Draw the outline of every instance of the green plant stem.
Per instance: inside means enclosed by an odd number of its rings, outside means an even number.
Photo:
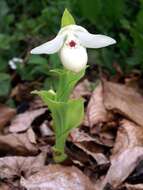
[[[74,73],[70,71],[66,70],[58,70],[54,71],[59,74],[59,84],[58,88],[56,92],[51,91],[53,90],[45,91],[46,90],[39,91],[35,91],[32,93],[38,94],[42,99],[48,106],[48,107],[51,112],[53,120],[53,128],[55,132],[55,144],[53,148],[53,154],[55,162],[61,162],[66,159],[65,148],[65,143],[68,136],[71,130],[76,127],[79,126],[83,119],[84,115],[84,101],[83,99],[79,99],[75,100],[76,99],[70,100],[69,97],[71,92],[76,84],[84,74],[85,70],[84,70],[79,73]]]

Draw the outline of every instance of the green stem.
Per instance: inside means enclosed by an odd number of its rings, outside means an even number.
[[[61,132],[60,136],[57,136],[56,134],[56,140],[55,144],[53,148],[54,154],[54,158],[55,162],[60,162],[64,161],[67,157],[67,155],[65,153],[65,145],[66,139],[68,135],[68,133],[65,134],[65,132],[63,133]]]
[[[48,107],[51,112],[53,120],[55,135],[55,145],[53,149],[54,154],[53,155],[55,162],[59,163],[65,160],[67,156],[66,157],[65,150],[65,143],[68,136],[71,130],[72,129],[78,126],[81,122],[83,118],[84,114],[84,101],[81,99],[73,100],[69,100],[69,96],[75,85],[80,79],[84,74],[85,70],[84,70],[79,73],[74,73],[70,71],[64,70],[59,71],[58,69],[57,73],[59,74],[59,84],[58,88],[56,92],[50,91],[52,90],[46,91],[38,91],[32,92],[39,95],[40,95],[43,100],[48,106]]]

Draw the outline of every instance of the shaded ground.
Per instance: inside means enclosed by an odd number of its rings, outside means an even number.
[[[0,190],[25,189],[32,189],[36,190],[40,189],[55,190],[59,189],[66,190],[68,189],[73,190],[100,190],[104,189],[113,190],[143,190],[143,107],[142,84],[142,78],[140,73],[136,72],[132,72],[129,76],[124,77],[121,73],[111,78],[104,76],[100,80],[92,81],[87,78],[83,79],[76,87],[72,95],[72,99],[81,96],[85,99],[85,118],[81,126],[71,132],[67,140],[65,150],[68,155],[68,159],[63,163],[56,165],[53,160],[52,155],[52,147],[54,143],[54,133],[52,129],[52,121],[49,110],[41,101],[38,97],[31,96],[30,92],[33,88],[32,83],[17,83],[14,87],[10,95],[17,103],[17,109],[11,108],[3,104],[0,105],[0,159]]]

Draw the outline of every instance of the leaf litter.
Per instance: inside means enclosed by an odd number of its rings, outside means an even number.
[[[22,132],[29,128],[31,125],[31,124],[35,118],[43,114],[44,114],[44,112],[48,109],[44,108],[40,108],[42,109],[32,110],[34,111],[28,111],[24,113],[18,114],[12,121],[11,125],[9,127],[9,131],[13,133],[16,132],[16,133],[18,132]]]
[[[2,129],[7,123],[11,121],[11,120],[16,114],[16,110],[13,108],[11,108],[2,104],[0,104],[0,129]]]
[[[80,128],[74,129],[69,136],[65,149],[69,158],[63,163],[57,166],[53,163],[51,146],[53,145],[53,140],[54,135],[53,131],[51,118],[47,114],[47,109],[38,98],[30,102],[30,107],[22,113],[16,115],[16,110],[12,108],[1,106],[0,124],[2,125],[0,137],[0,177],[2,181],[0,185],[0,189],[32,189],[36,190],[40,189],[53,190],[66,189],[99,190],[106,189],[119,190],[123,189],[132,190],[139,190],[143,189],[143,185],[140,179],[142,175],[143,166],[139,164],[143,161],[143,96],[138,92],[138,88],[132,88],[132,84],[125,80],[125,84],[115,83],[103,80],[98,84],[93,92],[91,92],[90,83],[87,79],[80,82],[72,94],[73,98],[79,96],[83,96],[86,100],[86,105],[85,119]],[[35,128],[33,122],[39,118]],[[35,102],[39,102],[37,107]],[[17,178],[15,183],[15,176]]]
[[[91,127],[99,123],[106,122],[108,119],[108,113],[106,109],[105,108],[103,101],[103,89],[101,83],[95,88],[95,89],[92,94],[89,102],[87,108],[86,112],[85,123],[83,123],[87,126]]]
[[[29,177],[28,179],[23,178],[22,177],[20,182],[22,186],[23,186],[30,190],[34,189],[37,190],[56,190],[54,189],[63,190],[68,190],[66,189],[73,190],[95,190],[94,186],[93,185],[90,181],[80,170],[73,166],[74,167],[66,167],[58,165],[49,165],[37,173]]]
[[[8,179],[12,179],[16,177],[21,177],[21,175],[25,175],[23,176],[27,177],[37,172],[44,166],[46,157],[46,155],[44,151],[42,154],[41,152],[38,156],[32,157],[12,156],[8,156],[1,158],[0,159],[0,178],[3,179],[7,178]]]

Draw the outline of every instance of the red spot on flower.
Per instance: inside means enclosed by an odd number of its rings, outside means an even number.
[[[75,47],[76,46],[76,42],[72,40],[69,42],[69,46],[71,47]]]

